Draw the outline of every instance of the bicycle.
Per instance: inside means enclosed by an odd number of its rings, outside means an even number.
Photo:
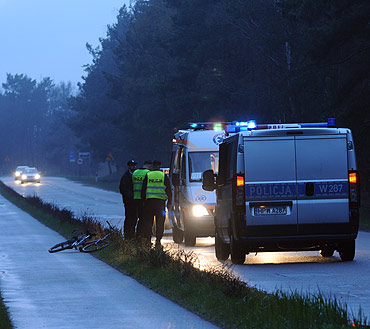
[[[111,244],[111,241],[106,239],[112,234],[113,230],[113,228],[109,222],[107,221],[106,221],[110,229],[110,232],[101,238],[93,241],[89,242],[82,247],[81,251],[84,252],[88,253],[100,250],[107,247]]]
[[[87,231],[85,234],[81,235],[74,236],[69,240],[59,243],[48,249],[48,253],[53,253],[68,249],[75,249],[80,251],[81,252],[83,248],[86,244],[92,242],[90,241],[86,241],[97,234]]]

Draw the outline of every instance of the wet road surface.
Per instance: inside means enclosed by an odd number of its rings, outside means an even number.
[[[0,287],[5,304],[8,308],[14,327],[20,329],[54,329],[87,328],[91,329],[154,328],[195,328],[216,328],[213,325],[157,294],[90,255],[71,250],[53,254],[48,253],[47,249],[56,243],[65,240],[62,236],[48,228],[0,196]]]

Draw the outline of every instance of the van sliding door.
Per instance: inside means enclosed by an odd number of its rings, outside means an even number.
[[[297,235],[297,209],[296,205],[297,199],[296,173],[295,156],[295,143],[294,136],[283,136],[278,138],[264,137],[260,137],[256,138],[250,137],[245,138],[244,148],[246,193],[246,209],[247,235],[258,236]]]
[[[319,136],[296,136],[296,154],[297,176],[298,200],[298,230],[300,234],[333,234],[338,233],[345,228],[345,223],[349,222],[348,183],[347,144],[345,135],[321,135]]]

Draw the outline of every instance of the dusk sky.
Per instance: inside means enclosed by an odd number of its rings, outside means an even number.
[[[1,49],[0,62],[0,86],[6,79],[6,73],[17,74],[25,74],[38,81],[44,77],[50,77],[57,83],[71,81],[74,85],[81,80],[81,76],[84,75],[83,65],[91,63],[92,59],[85,46],[87,42],[95,47],[99,45],[99,38],[106,36],[107,26],[115,23],[119,8],[129,4],[129,0],[0,0],[0,45]]]

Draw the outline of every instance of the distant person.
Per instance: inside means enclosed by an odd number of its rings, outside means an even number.
[[[134,196],[134,200],[138,217],[138,220],[136,234],[137,237],[143,237],[143,229],[145,227],[143,213],[144,215],[144,200],[142,199],[141,192],[144,179],[146,175],[153,167],[153,162],[150,160],[146,160],[141,168],[135,170],[132,176]]]
[[[164,232],[165,212],[165,204],[167,199],[169,204],[171,204],[172,196],[169,178],[164,172],[160,170],[161,165],[161,161],[153,161],[153,170],[147,173],[144,179],[141,193],[143,201],[145,199],[144,208],[145,223],[144,236],[150,244],[152,233],[152,229],[154,218],[156,218],[156,239],[155,248],[161,248],[161,241]]]
[[[126,163],[128,168],[121,178],[119,188],[122,195],[122,199],[124,204],[125,211],[124,230],[124,239],[131,239],[135,237],[135,228],[137,221],[137,217],[138,219],[136,207],[134,200],[133,184],[132,177],[133,173],[136,169],[137,162],[131,160]]]

